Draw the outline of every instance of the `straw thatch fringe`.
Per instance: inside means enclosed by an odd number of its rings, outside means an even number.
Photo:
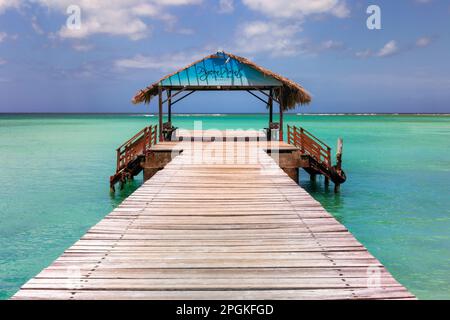
[[[303,105],[311,102],[311,96],[303,87],[296,83],[267,69],[264,68],[243,57],[237,56],[226,52],[222,52],[226,55],[236,60],[253,68],[267,76],[272,77],[281,82],[283,85],[280,90],[275,90],[275,95],[278,100],[282,96],[284,108],[287,110],[295,108],[299,104]],[[206,59],[219,57],[217,54],[212,54],[192,63],[187,66],[168,75],[144,89],[140,90],[134,97],[132,101],[135,104],[144,102],[149,103],[153,96],[158,95],[158,85],[164,80]]]

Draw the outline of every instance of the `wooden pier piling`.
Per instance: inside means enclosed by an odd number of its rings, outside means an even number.
[[[336,171],[337,173],[341,173],[342,171],[342,157],[343,143],[343,139],[341,138],[339,138],[337,143],[336,162]],[[335,192],[339,192],[340,190],[340,183],[336,183],[335,186]]]

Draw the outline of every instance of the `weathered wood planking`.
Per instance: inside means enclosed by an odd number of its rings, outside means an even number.
[[[376,258],[371,255],[358,241],[315,200],[283,172],[272,158],[264,152],[262,143],[241,141],[233,143],[232,161],[230,162],[227,142],[163,143],[152,147],[156,149],[171,148],[184,151],[131,195],[48,267],[24,285],[12,299],[410,299],[415,297],[395,280]],[[287,144],[279,143],[280,148],[290,148]]]

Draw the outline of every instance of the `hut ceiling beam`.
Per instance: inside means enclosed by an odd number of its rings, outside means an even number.
[[[267,105],[269,103],[263,99],[251,91],[250,90],[246,90],[247,92],[251,94],[251,95],[255,97],[259,100],[263,102],[263,103]]]
[[[190,95],[196,91],[197,90],[193,90],[189,92],[183,96],[172,102],[171,103],[172,106],[178,102],[182,100]]]
[[[187,90],[187,87],[183,87],[183,88],[179,90],[173,94],[169,95],[171,96],[169,97],[165,100],[164,99],[163,103],[169,102],[168,101],[173,99],[174,97],[183,92]],[[166,88],[171,91],[172,89],[170,88]]]
[[[274,97],[273,96],[272,89],[270,89],[270,94],[268,94],[262,90],[257,90],[266,96],[270,99],[271,99],[276,102],[279,103],[278,99],[277,99]]]

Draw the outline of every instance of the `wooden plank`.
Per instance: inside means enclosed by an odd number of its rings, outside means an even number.
[[[173,279],[153,278],[148,278],[114,279],[115,278],[101,279],[90,278],[86,279],[58,279],[41,278],[30,280],[22,289],[75,290],[77,289],[90,290],[171,290],[175,289],[182,290],[206,290],[210,289],[219,290],[263,290],[269,288],[277,290],[302,289],[328,289],[351,288],[367,288],[368,284],[367,278],[350,278],[346,279],[338,278],[266,278],[262,279],[248,278],[231,278],[223,279],[219,278],[199,279],[177,279],[175,282]],[[380,281],[383,287],[401,287],[396,281],[391,278],[385,278]]]
[[[178,290],[152,291],[126,290],[122,291],[110,290],[46,290],[21,290],[14,297],[14,299],[71,299],[90,300],[94,299],[113,300],[122,300],[126,299],[141,300],[200,300],[204,299],[213,300],[256,300],[269,299],[292,300],[304,300],[319,299],[323,300],[350,299],[412,299],[414,296],[402,288],[393,287],[393,288],[340,289],[304,290],[231,290],[188,290],[184,291]]]
[[[175,279],[179,278],[188,279],[200,279],[217,278],[226,279],[231,278],[235,279],[240,278],[251,278],[255,279],[268,278],[311,278],[315,277],[324,278],[351,278],[355,277],[360,278],[367,277],[367,269],[363,267],[325,268],[283,268],[279,267],[275,268],[210,268],[206,269],[184,268],[175,268],[163,269],[151,268],[147,269],[143,268],[109,268],[102,266],[97,269],[94,274],[88,275],[91,269],[81,269],[79,274],[71,272],[72,270],[64,267],[50,266],[37,275],[35,278],[66,279],[74,278],[76,279],[88,277],[91,278],[114,278],[118,279],[137,278],[143,278],[147,279],[154,278]],[[383,268],[379,268],[380,278],[392,278],[392,276]]]

